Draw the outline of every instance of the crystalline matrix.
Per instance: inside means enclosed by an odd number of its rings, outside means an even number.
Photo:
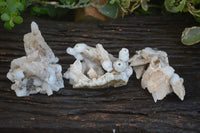
[[[74,48],[69,48],[66,50],[68,54],[73,55],[76,59],[76,61],[72,64],[70,66],[64,76],[67,79],[69,79],[69,83],[73,85],[74,88],[80,88],[84,87],[93,88],[99,88],[111,86],[117,87],[121,86],[126,85],[129,79],[129,78],[132,74],[132,68],[130,67],[128,62],[129,58],[129,53],[128,49],[124,48],[121,49],[119,53],[119,58],[117,58],[110,54],[105,50],[101,44],[97,44],[96,47],[91,47],[83,43],[79,43],[74,46]]]
[[[182,100],[184,99],[185,93],[185,89],[183,85],[183,79],[179,77],[179,75],[173,72],[175,71],[169,64],[167,54],[166,52],[162,51],[155,50],[147,47],[146,49],[140,50],[135,53],[138,53],[131,58],[130,57],[131,66],[133,66],[133,68],[136,74],[137,79],[140,79],[142,76],[141,84],[143,89],[147,88],[150,93],[151,93],[153,97],[155,102],[158,100],[162,100],[166,95],[172,92],[173,92]]]
[[[42,36],[39,29],[37,24],[33,21],[31,24],[31,32],[29,33],[24,35],[24,44],[26,55],[26,56],[16,59],[15,59],[11,62],[11,66],[9,71],[7,74],[8,79],[15,83],[11,86],[11,89],[15,91],[17,96],[20,97],[24,96],[28,96],[31,94],[41,93],[43,94],[52,95],[54,91],[58,91],[59,89],[64,87],[61,71],[62,71],[62,69],[60,65],[56,64],[58,62],[58,58],[56,58],[53,52],[49,47]]]

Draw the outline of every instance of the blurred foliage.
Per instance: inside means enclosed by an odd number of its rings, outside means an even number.
[[[116,18],[116,12],[118,12],[120,11],[122,15],[123,16],[127,14],[133,13],[134,11],[140,7],[144,12],[148,12],[149,8],[161,8],[165,7],[166,10],[171,13],[188,12],[192,14],[195,17],[199,18],[200,16],[200,0],[160,0],[161,2],[158,1],[154,2],[152,1],[154,0],[108,0],[106,4],[102,6],[97,7],[98,10],[103,8],[107,11],[113,12],[109,14],[105,12],[100,11],[101,13],[111,18]],[[118,10],[113,10],[113,7],[118,8]]]
[[[23,19],[21,15],[21,12],[25,11],[25,9],[29,10],[32,15],[38,15],[36,16],[44,15],[48,15],[51,17],[61,18],[62,17],[68,13],[69,9],[84,8],[82,7],[94,6],[95,3],[91,2],[91,0],[57,0],[53,1],[49,0],[0,0],[0,8],[1,20],[5,22],[4,25],[4,27],[8,29],[12,29],[15,25],[16,24],[21,24],[23,21]]]
[[[114,19],[121,15],[123,17],[128,14],[134,13],[135,14],[141,14],[145,15],[150,14],[165,13],[163,14],[172,13],[180,13],[184,12],[185,13],[187,12],[194,16],[197,22],[200,22],[200,0],[107,0],[107,2],[103,5],[99,4],[99,0],[0,0],[0,8],[1,20],[4,21],[4,27],[8,29],[12,29],[15,25],[16,24],[20,24],[24,21],[21,15],[21,13],[26,10],[31,12],[30,13],[33,15],[41,16],[39,15],[47,15],[54,18],[61,18],[68,13],[70,9],[74,9],[87,7],[92,6],[96,8],[100,13],[112,19]]]
[[[0,0],[0,8],[1,20],[4,21],[5,21],[4,26],[4,27],[8,29],[12,29],[13,28],[15,24],[21,24],[23,22],[23,18],[20,16],[22,11],[24,11],[26,3],[26,0]]]

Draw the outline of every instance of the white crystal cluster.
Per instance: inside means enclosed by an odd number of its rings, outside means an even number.
[[[38,27],[36,23],[32,21],[31,28],[31,32],[25,35],[24,36],[24,44],[26,56],[16,59],[11,62],[11,67],[7,75],[8,79],[15,83],[10,88],[15,91],[17,96],[28,96],[31,94],[41,93],[43,94],[52,95],[54,91],[58,91],[59,89],[64,87],[63,81],[63,77],[69,79],[69,83],[73,85],[74,88],[80,88],[84,87],[91,88],[100,88],[112,86],[115,87],[126,85],[128,81],[134,70],[136,74],[137,79],[142,78],[141,83],[143,89],[147,88],[150,93],[152,94],[154,101],[161,100],[167,95],[173,91],[182,101],[185,95],[185,90],[183,84],[183,79],[177,74],[173,72],[175,71],[169,64],[167,54],[166,52],[153,49],[148,47],[142,50],[137,51],[133,57],[129,59],[129,50],[125,48],[122,48],[119,53],[118,58],[109,53],[105,50],[101,44],[97,44],[96,47],[91,47],[83,43],[78,43],[72,49],[71,47],[67,48],[66,52],[76,58],[75,62],[71,64],[64,76],[61,75],[62,67],[58,64],[56,64],[58,61],[53,52],[49,47],[42,36]]]
[[[182,100],[184,99],[185,93],[185,89],[183,85],[183,79],[179,77],[179,75],[173,72],[175,71],[169,64],[167,54],[166,52],[162,51],[155,50],[147,47],[146,49],[140,50],[135,53],[138,53],[131,58],[130,57],[131,66],[133,66],[133,68],[136,74],[137,79],[140,79],[142,76],[141,84],[143,89],[147,88],[150,93],[151,93],[153,97],[155,102],[158,100],[162,100],[166,95],[172,92],[173,92]]]
[[[11,86],[11,89],[15,91],[17,96],[21,97],[22,96],[28,96],[31,94],[41,93],[43,94],[52,95],[54,91],[58,91],[59,89],[64,87],[62,75],[61,73],[62,69],[60,65],[55,63],[59,62],[58,61],[58,57],[57,59],[54,54],[47,44],[42,36],[36,23],[32,21],[31,28],[31,33],[24,35],[24,44],[26,55],[26,56],[16,59],[14,59],[11,63],[11,67],[8,73],[7,74],[8,79],[15,83]]]
[[[130,67],[128,62],[129,58],[129,53],[128,49],[124,48],[121,49],[119,53],[119,57],[117,58],[110,54],[105,50],[101,44],[97,44],[96,47],[91,47],[83,43],[77,43],[73,48],[69,48],[66,50],[68,54],[73,55],[76,59],[76,61],[72,64],[70,66],[64,76],[67,79],[69,79],[69,83],[73,85],[74,88],[88,87],[89,88],[99,88],[111,86],[117,87],[121,86],[126,85],[129,79],[129,78],[132,74],[132,68]]]

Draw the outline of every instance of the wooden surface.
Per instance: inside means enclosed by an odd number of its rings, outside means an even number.
[[[99,132],[112,133],[115,129],[115,133],[134,132],[173,132],[177,133],[192,132],[200,132],[200,45],[188,46],[181,45],[180,39],[181,33],[185,27],[196,25],[192,17],[188,16],[181,16],[132,16],[112,21],[93,23],[76,23],[64,21],[58,21],[41,18],[27,17],[22,25],[17,25],[13,30],[9,31],[3,29],[2,22],[0,24],[0,132],[48,132],[52,133],[57,132]],[[30,31],[30,24],[33,20],[37,22],[46,41],[60,59],[59,63],[63,66],[63,74],[74,60],[73,57],[66,54],[65,49],[70,46],[72,47],[75,43],[83,42],[93,46],[97,43],[102,43],[107,50],[116,56],[121,48],[125,47],[129,49],[131,56],[137,51],[146,47],[151,47],[166,51],[169,56],[169,61],[176,71],[185,80],[184,84],[186,89],[185,101],[181,101],[175,94],[168,95],[164,100],[154,103],[152,96],[148,91],[141,88],[140,81],[135,78],[134,73],[126,86],[117,88],[93,89],[73,89],[65,79],[65,88],[55,93],[51,96],[43,95],[39,94],[21,98],[16,97],[15,93],[10,88],[12,83],[6,78],[6,74],[9,70],[10,62],[14,59],[25,55],[23,43],[23,35]]]

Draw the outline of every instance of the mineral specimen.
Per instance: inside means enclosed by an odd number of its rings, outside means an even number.
[[[72,64],[70,66],[64,76],[67,79],[69,79],[69,83],[73,85],[74,88],[80,88],[84,87],[93,88],[99,88],[111,86],[117,87],[121,86],[126,85],[129,79],[129,78],[132,74],[132,68],[130,67],[128,62],[129,58],[129,53],[128,49],[124,48],[123,47],[119,53],[119,58],[117,58],[110,54],[105,50],[101,44],[97,44],[96,47],[97,48],[91,47],[83,43],[79,43],[74,46],[74,48],[69,48],[66,50],[68,54],[73,55],[76,59],[76,61]]]
[[[11,89],[15,91],[17,96],[20,97],[24,96],[28,96],[31,94],[41,93],[43,94],[52,95],[54,91],[58,91],[59,89],[64,87],[61,71],[62,71],[62,69],[60,65],[56,64],[58,62],[58,58],[56,58],[54,54],[45,41],[40,32],[38,26],[35,22],[31,22],[31,33],[24,35],[24,44],[26,55],[26,56],[16,59],[14,59],[11,63],[11,67],[8,73],[7,74],[8,79],[15,83],[11,86]]]
[[[167,54],[166,52],[162,51],[155,50],[147,47],[147,48],[137,51],[137,54],[132,57],[129,61],[131,62],[130,66],[133,66],[133,68],[136,74],[137,79],[140,79],[142,76],[141,84],[143,89],[147,88],[150,93],[152,93],[155,102],[158,100],[162,100],[166,95],[172,92],[173,92],[182,100],[184,100],[185,93],[185,89],[183,85],[183,79],[179,77],[176,73],[173,72],[175,71],[169,64]]]

